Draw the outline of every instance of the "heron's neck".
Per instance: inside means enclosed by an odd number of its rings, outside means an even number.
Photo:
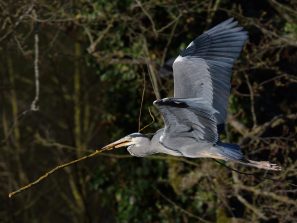
[[[157,131],[151,140],[150,145],[151,150],[155,152],[153,153],[163,153],[175,156],[180,156],[182,155],[178,152],[167,148],[163,146],[160,142],[160,138],[162,134],[164,129],[161,129]]]

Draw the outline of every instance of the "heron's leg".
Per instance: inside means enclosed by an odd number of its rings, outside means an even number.
[[[281,169],[281,167],[276,164],[271,163],[268,161],[256,161],[247,159],[243,159],[241,160],[230,160],[230,161],[242,164],[248,166],[257,167],[255,168],[270,170],[276,171],[280,171]]]
[[[249,160],[247,159],[249,163],[258,168],[263,169],[271,170],[280,171],[281,169],[281,167],[276,164],[271,163],[268,161],[257,161]]]

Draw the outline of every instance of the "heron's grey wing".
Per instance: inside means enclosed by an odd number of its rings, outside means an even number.
[[[225,122],[227,111],[228,98],[230,93],[231,86],[230,82],[233,64],[239,55],[242,49],[244,43],[247,38],[247,32],[242,30],[242,27],[237,26],[238,23],[231,18],[210,29],[195,39],[186,49],[182,51],[179,57],[178,56],[173,65],[174,79],[174,97],[179,98],[189,98],[202,97],[215,109],[219,112],[215,116],[217,120],[217,124],[221,124]]]
[[[218,141],[218,137],[216,124],[216,120],[214,116],[216,112],[213,108],[209,107],[205,101],[201,98],[190,98],[186,99],[168,98],[154,101],[154,105],[158,108],[162,115],[164,120],[165,126],[163,133],[160,139],[160,141],[163,145],[172,149],[176,149],[177,146],[180,145],[180,138],[186,138],[191,141],[200,142],[215,143]]]

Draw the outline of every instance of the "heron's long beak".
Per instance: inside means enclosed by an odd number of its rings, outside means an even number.
[[[127,137],[124,137],[116,141],[105,146],[103,149],[110,148],[110,149],[124,147],[124,146],[128,146],[132,144],[132,138],[129,136],[125,136]]]

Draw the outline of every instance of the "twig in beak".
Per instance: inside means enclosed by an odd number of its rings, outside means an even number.
[[[10,193],[8,194],[9,198],[10,198],[15,195],[28,189],[44,180],[55,172],[59,170],[69,166],[77,163],[84,160],[91,158],[105,151],[109,150],[113,150],[113,149],[122,147],[130,144],[131,142],[132,141],[128,139],[130,138],[125,137],[123,138],[102,148],[97,150],[90,154],[63,164],[59,165],[47,172],[36,180],[22,187],[17,190]]]

